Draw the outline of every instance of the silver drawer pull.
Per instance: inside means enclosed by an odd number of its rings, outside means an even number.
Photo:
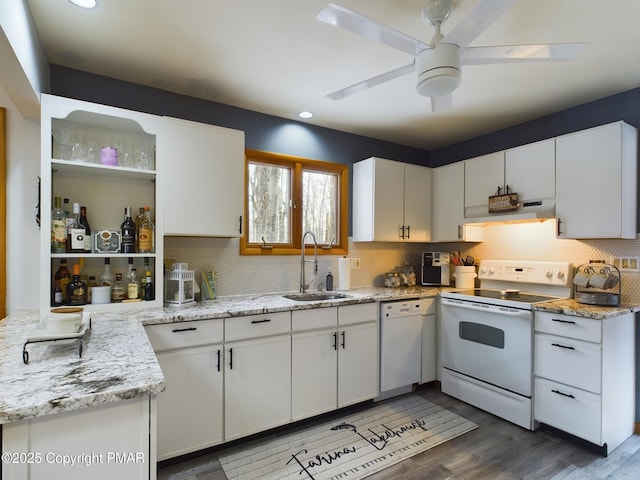
[[[575,397],[574,395],[565,393],[558,390],[551,390],[553,394],[554,393],[559,394],[559,395],[574,399],[575,399]]]
[[[172,330],[172,333],[186,332],[189,331],[196,331],[197,329],[197,327],[190,327],[188,328],[177,328]]]
[[[260,320],[253,320],[252,319],[251,324],[255,324],[266,323],[273,321],[270,319],[264,319]]]
[[[562,323],[568,324],[572,324],[574,325],[577,323],[574,321],[566,320],[553,318],[552,321]]]
[[[552,343],[551,345],[555,347],[557,347],[570,350],[575,350],[575,347],[571,346],[564,345],[556,343]]]

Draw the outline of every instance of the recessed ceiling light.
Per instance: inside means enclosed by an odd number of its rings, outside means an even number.
[[[307,119],[311,118],[315,115],[311,112],[309,111],[301,111],[303,112],[299,112],[298,115],[300,118]]]
[[[68,0],[75,5],[80,7],[89,9],[94,8],[97,6],[97,0]]]

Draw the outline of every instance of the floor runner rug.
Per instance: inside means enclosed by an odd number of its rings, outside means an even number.
[[[364,478],[410,457],[477,428],[477,425],[416,395],[410,395],[396,399],[388,400],[365,410],[293,433],[267,439],[218,459],[228,479],[233,480],[354,480]]]

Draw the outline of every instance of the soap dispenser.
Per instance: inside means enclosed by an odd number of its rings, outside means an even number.
[[[333,276],[331,272],[331,267],[328,268],[328,273],[326,277],[326,290],[328,291],[332,291],[333,289]]]

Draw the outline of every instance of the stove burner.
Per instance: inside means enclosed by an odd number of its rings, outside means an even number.
[[[499,300],[505,300],[529,304],[539,303],[558,299],[559,297],[522,292],[514,293],[505,292],[505,295],[499,290],[493,290],[480,288],[478,289],[457,291],[455,294]]]

